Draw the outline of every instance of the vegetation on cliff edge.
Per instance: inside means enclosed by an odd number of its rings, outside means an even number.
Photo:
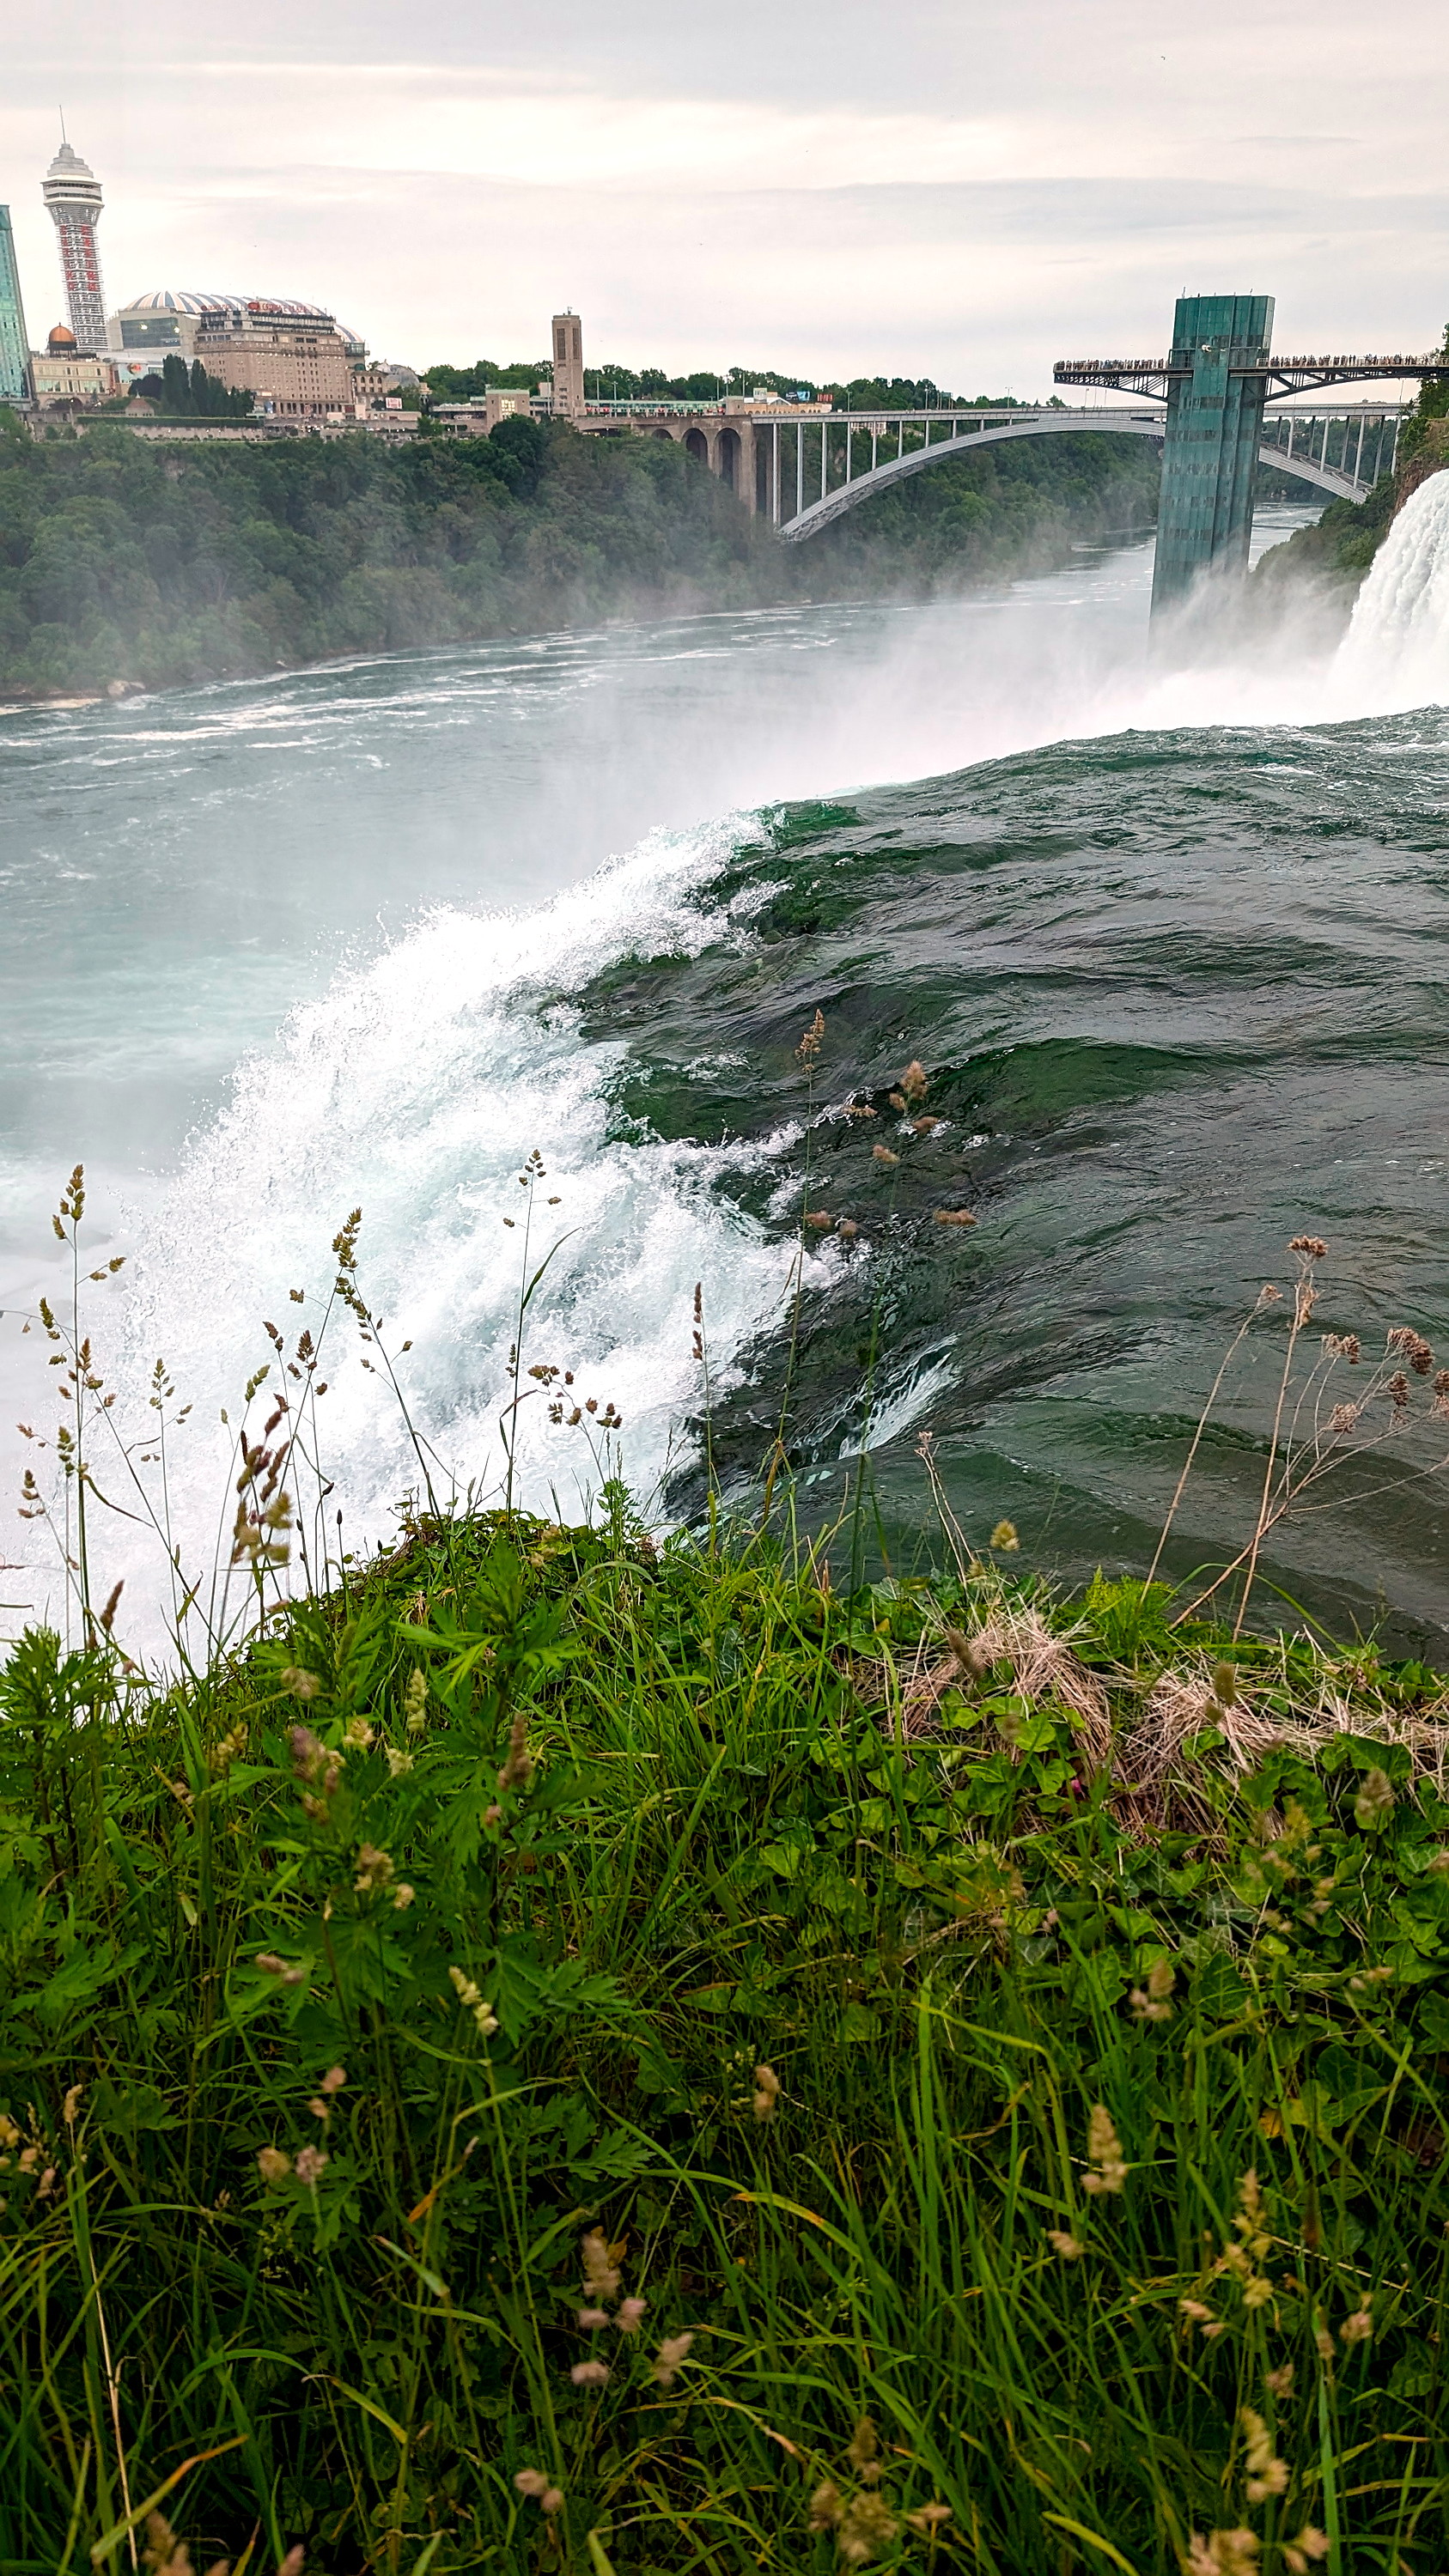
[[[32,1631],[0,1678],[0,2421],[0,2560],[15,2576],[123,2566],[150,2499],[205,2558],[323,2570],[819,2571],[853,2567],[1263,2576],[1438,2564],[1449,2488],[1441,2318],[1449,2226],[1449,1864],[1443,1687],[1422,1668],[1173,1626],[1163,1588],[1101,1581],[1073,1605],[977,1563],[934,1579],[834,1592],[823,1553],[772,1541],[649,1543],[617,1488],[592,1531],[514,1517],[410,1521],[394,1551],[334,1593],[295,1603],[241,1654],[170,1687],[130,1676],[99,1629],[84,1650]],[[153,2529],[154,2567],[187,2565]]]
[[[800,551],[783,550],[726,488],[670,441],[582,439],[567,428],[507,420],[488,438],[288,440],[264,444],[153,444],[109,423],[32,440],[0,414],[0,690],[39,695],[224,679],[321,659],[583,623],[877,592],[917,596],[1065,559],[1073,541],[1151,517],[1156,461],[1116,454],[1117,441],[1064,441],[956,460],[898,487]]]

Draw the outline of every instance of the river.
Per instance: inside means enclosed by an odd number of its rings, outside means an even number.
[[[87,1290],[98,1358],[129,1437],[145,1427],[144,1380],[160,1354],[193,1412],[169,1444],[170,1507],[188,1559],[224,1497],[242,1382],[273,1356],[262,1326],[320,1314],[337,1224],[361,1205],[360,1267],[437,1475],[496,1494],[528,1153],[543,1154],[532,1259],[564,1237],[529,1311],[524,1364],[556,1367],[625,1422],[616,1455],[637,1495],[666,1520],[699,1506],[702,1397],[692,1300],[702,1285],[715,1463],[727,1491],[747,1492],[781,1422],[805,1518],[828,1520],[869,1452],[873,1562],[908,1572],[935,1544],[917,1444],[924,1430],[972,1545],[1009,1516],[1029,1563],[1066,1577],[1146,1564],[1218,1359],[1263,1280],[1290,1283],[1289,1235],[1325,1238],[1315,1330],[1446,1333],[1444,1084],[1449,765],[1448,535],[1434,522],[1337,657],[1281,629],[1226,650],[1148,656],[1149,546],[1082,548],[1069,570],[930,609],[859,605],[728,616],[387,658],[102,707],[1,712],[0,1371],[7,1417],[46,1430],[46,1349],[20,1317],[65,1282],[48,1215],[72,1162],[87,1165],[89,1241],[133,1256],[116,1282]],[[1346,1634],[1379,1622],[1398,1651],[1446,1649],[1439,1425],[1422,1424],[1343,1472],[1272,1537],[1263,1593]],[[329,1328],[322,1440],[349,1548],[381,1538],[419,1470],[397,1407],[346,1316]],[[1268,1327],[1251,1339],[1179,1515],[1171,1570],[1222,1561],[1251,1528],[1283,1346]],[[518,1473],[532,1502],[574,1513],[599,1481],[600,1455],[537,1382],[519,1416]],[[9,1522],[8,1627],[60,1598],[47,1525]],[[98,1579],[125,1572],[140,1637],[153,1578],[133,1523],[97,1518]],[[925,1066],[933,1131],[909,1133],[886,1094],[911,1058]],[[6,1428],[0,1473],[48,1461]],[[810,1073],[794,1052],[818,1007],[825,1029]],[[809,1230],[796,1294],[801,1193],[831,1225]],[[1260,546],[1307,514],[1260,513]]]

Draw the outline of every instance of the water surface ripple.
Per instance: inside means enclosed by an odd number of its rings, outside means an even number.
[[[1318,1326],[1375,1340],[1400,1321],[1449,1338],[1444,1231],[1449,722],[1442,707],[1343,718],[1344,686],[1290,636],[1228,668],[1154,669],[1145,653],[1146,550],[1089,556],[1069,574],[934,611],[812,610],[391,660],[125,707],[0,716],[0,863],[9,932],[0,1041],[5,1411],[35,1412],[37,1368],[12,1319],[54,1277],[44,1221],[57,1174],[83,1154],[107,1214],[141,1249],[103,1331],[133,1386],[160,1349],[198,1405],[174,1478],[178,1508],[209,1522],[226,1468],[218,1411],[266,1351],[259,1324],[299,1284],[316,1306],[335,1223],[361,1202],[365,1274],[411,1357],[414,1405],[462,1483],[496,1478],[516,1242],[502,1229],[521,1156],[540,1145],[568,1236],[536,1311],[536,1348],[625,1412],[625,1470],[685,1513],[701,1490],[692,1293],[703,1282],[715,1381],[714,1454],[727,1484],[747,1490],[781,1418],[808,1514],[827,1518],[865,1447],[891,1563],[908,1564],[924,1533],[923,1430],[974,1539],[1009,1514],[1029,1559],[1070,1575],[1145,1563],[1220,1351],[1297,1231],[1328,1239]],[[1385,1615],[1396,1643],[1449,1645],[1438,1450],[1418,1433],[1342,1481],[1274,1540],[1269,1580],[1345,1633]],[[1280,1342],[1267,1331],[1235,1380],[1188,1497],[1174,1570],[1231,1554],[1250,1527]],[[358,1533],[380,1533],[413,1468],[360,1351],[332,1355],[328,1462]],[[598,1471],[537,1404],[522,1442],[530,1493],[575,1509]],[[887,1093],[910,1057],[928,1067],[935,1131],[907,1137]],[[33,1531],[7,1589],[42,1607],[54,1589]],[[818,1006],[827,1024],[812,1097],[794,1050]],[[798,1311],[791,1292],[801,1198],[832,1225],[808,1231]]]

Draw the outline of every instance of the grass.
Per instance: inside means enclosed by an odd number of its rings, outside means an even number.
[[[501,1514],[419,1515],[389,1554],[178,1683],[142,1682],[93,1622],[84,1648],[32,1630],[0,1675],[0,2564],[10,2576],[230,2561],[241,2570],[509,2571],[979,2570],[1432,2576],[1445,2565],[1449,2473],[1440,2336],[1449,2207],[1446,1804],[1440,1684],[1419,1667],[1169,1622],[1164,1588],[1100,1581],[1076,1604],[969,1560],[941,1579],[834,1591],[820,1551],[766,1535],[650,1543],[615,1486],[596,1530]]]

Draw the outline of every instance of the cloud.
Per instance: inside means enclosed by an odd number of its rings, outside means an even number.
[[[108,189],[101,243],[112,301],[159,284],[252,288],[324,300],[387,352],[419,361],[542,351],[549,313],[566,302],[585,312],[591,355],[679,365],[778,364],[821,375],[884,365],[926,371],[963,390],[1044,389],[1053,357],[1078,346],[1163,342],[1176,292],[1218,285],[1272,291],[1293,344],[1424,346],[1441,324],[1435,231],[1443,228],[1440,16],[1412,0],[1391,0],[1370,20],[1348,0],[1224,0],[1211,18],[1187,0],[920,1],[889,14],[862,0],[739,0],[728,21],[685,19],[661,0],[556,0],[551,13],[478,14],[452,0],[419,0],[407,13],[410,59],[395,59],[403,14],[388,0],[255,0],[243,21],[216,0],[58,0],[10,60],[0,119],[0,194],[13,204],[34,332],[61,310],[54,247],[38,198],[62,76],[71,131]]]

